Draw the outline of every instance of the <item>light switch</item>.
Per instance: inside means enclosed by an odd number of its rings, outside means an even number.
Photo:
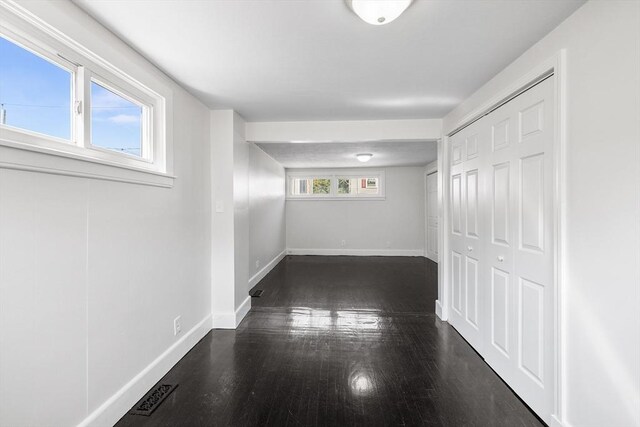
[[[216,213],[220,213],[224,212],[224,202],[221,200],[217,200],[216,202],[215,209]]]

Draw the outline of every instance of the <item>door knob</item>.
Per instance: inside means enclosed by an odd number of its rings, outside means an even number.
[[[498,256],[497,259],[499,262],[503,262],[504,261],[504,257],[502,256]]]
[[[468,246],[468,248],[467,248],[469,252],[473,251],[473,247],[472,246]]]

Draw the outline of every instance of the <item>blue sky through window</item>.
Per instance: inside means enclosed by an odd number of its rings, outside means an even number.
[[[16,45],[0,36],[0,104],[5,111],[6,123],[11,126],[69,140],[71,136],[71,73]]]
[[[91,105],[92,145],[134,155],[141,156],[142,127],[141,129],[142,107],[127,100],[92,81],[91,88]]]

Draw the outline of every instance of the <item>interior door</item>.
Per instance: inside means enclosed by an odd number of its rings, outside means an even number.
[[[437,171],[427,175],[426,186],[427,208],[427,246],[426,250],[428,258],[435,262],[439,262],[438,245],[438,187],[437,183],[438,179],[438,173]]]
[[[550,77],[498,108],[450,138],[449,211],[450,269],[450,322],[476,349],[488,363],[541,418],[549,423],[552,410],[554,375],[553,307],[554,303],[553,203],[554,183],[553,168],[554,128],[554,78]],[[474,309],[478,320],[473,325]]]
[[[481,163],[484,158],[483,148],[480,144],[485,132],[481,123],[476,122],[451,138],[450,171],[450,208],[451,220],[450,239],[451,291],[450,322],[481,354],[484,343],[484,332],[482,312],[484,297],[481,287],[482,272],[485,261],[483,242],[481,237],[484,233],[481,228],[482,220],[481,199],[482,182]]]
[[[488,251],[489,266],[487,320],[491,325],[484,354],[487,361],[528,405],[548,422],[552,410],[553,370],[553,203],[554,79],[549,78],[515,98],[486,117],[491,136],[489,175],[490,205]]]

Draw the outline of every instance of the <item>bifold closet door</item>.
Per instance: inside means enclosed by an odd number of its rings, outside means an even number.
[[[546,422],[552,409],[553,389],[553,315],[554,295],[553,280],[554,268],[553,245],[553,179],[554,103],[553,78],[548,78],[512,100],[486,117],[491,136],[491,150],[488,180],[490,184],[490,236],[487,253],[489,263],[487,320],[491,326],[484,354],[487,361],[509,384]]]
[[[549,77],[450,138],[450,246],[451,286],[450,319],[452,325],[470,342],[489,364],[535,412],[548,423],[552,408],[554,374],[553,363],[553,311],[554,301],[553,206],[554,88],[554,77]]]
[[[481,354],[484,343],[483,334],[485,329],[483,311],[485,294],[481,288],[481,272],[485,263],[483,241],[487,236],[486,231],[482,230],[481,205],[481,164],[486,161],[485,156],[486,148],[481,146],[481,141],[486,138],[486,131],[478,121],[465,129],[450,139],[450,174],[449,178],[451,219],[449,232],[450,240],[451,291],[450,322]]]

